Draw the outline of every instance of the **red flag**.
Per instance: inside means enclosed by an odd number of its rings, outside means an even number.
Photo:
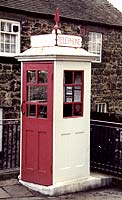
[[[60,20],[59,13],[59,9],[57,8],[56,10],[54,19],[56,24],[58,24],[59,20]]]

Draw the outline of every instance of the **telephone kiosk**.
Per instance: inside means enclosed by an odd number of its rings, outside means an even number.
[[[21,99],[22,103],[21,142],[21,157],[20,176],[19,178],[21,183],[32,189],[48,195],[62,194],[68,192],[75,191],[79,191],[79,184],[90,176],[90,159],[89,161],[90,153],[90,99],[91,77],[91,61],[97,58],[95,55],[88,52],[81,48],[81,37],[68,35],[58,34],[57,37],[57,43],[55,46],[56,35],[52,33],[52,34],[32,36],[31,39],[31,48],[15,57],[21,62],[22,70],[22,90]]]

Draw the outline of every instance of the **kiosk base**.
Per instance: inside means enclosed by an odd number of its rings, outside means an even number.
[[[53,196],[62,195],[67,193],[71,193],[83,191],[87,191],[88,190],[97,188],[110,185],[112,182],[112,178],[110,177],[103,176],[99,177],[95,177],[91,176],[90,177],[78,180],[58,183],[54,185],[48,186],[44,186],[36,184],[23,181],[20,178],[19,182],[25,186],[32,190],[37,191],[45,195]]]

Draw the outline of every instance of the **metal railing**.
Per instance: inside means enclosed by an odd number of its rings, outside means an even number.
[[[90,162],[91,170],[94,171],[98,171],[103,172],[122,177],[122,124],[118,123],[107,122],[95,120],[91,120],[91,124],[90,143]],[[6,169],[11,169],[18,168],[20,165],[20,120],[6,120],[8,119],[0,121],[0,168],[1,170]]]
[[[0,169],[11,169],[16,168],[20,166],[20,120],[10,119],[0,120]]]
[[[90,141],[90,162],[91,170],[103,172],[122,177],[122,124],[118,123],[94,120],[91,120],[91,124]]]

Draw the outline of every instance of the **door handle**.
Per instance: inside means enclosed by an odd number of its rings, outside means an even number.
[[[21,106],[21,111],[23,115],[25,115],[24,106],[25,100],[23,100]]]

